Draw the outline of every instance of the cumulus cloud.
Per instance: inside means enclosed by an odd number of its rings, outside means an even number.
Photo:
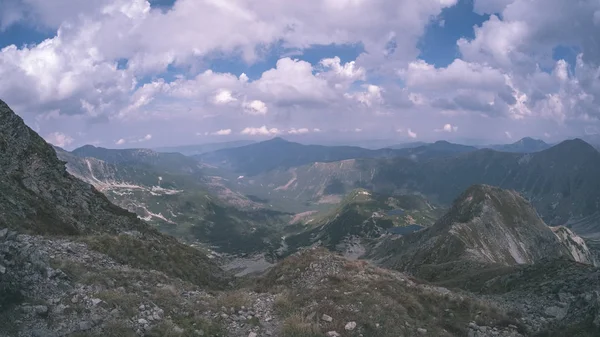
[[[114,143],[117,145],[122,145],[126,143],[126,140],[122,138],[118,140]]]
[[[243,104],[245,105],[244,106],[244,111],[249,114],[252,115],[263,115],[267,114],[268,110],[267,104],[259,100],[254,100]]]
[[[222,129],[212,133],[213,135],[224,136],[231,135],[232,131],[231,129]]]
[[[52,133],[47,135],[45,138],[46,141],[51,144],[60,147],[64,147],[69,145],[73,143],[74,139],[68,135],[65,134],[60,132],[54,132]]]
[[[224,104],[231,103],[237,101],[237,99],[232,96],[232,92],[228,90],[224,89],[220,89],[214,97],[214,103],[217,104]]]
[[[451,124],[445,124],[442,128],[438,129],[436,129],[433,131],[440,132],[446,132],[450,133],[459,131],[458,130],[458,127]]]
[[[407,135],[411,138],[417,138],[417,133],[413,132],[410,128],[407,131]]]
[[[50,32],[50,38],[32,45],[0,46],[0,95],[44,136],[60,131],[74,135],[77,130],[90,129],[89,139],[102,139],[108,144],[143,123],[144,129],[161,139],[159,133],[177,129],[177,138],[195,134],[194,125],[207,125],[207,130],[238,130],[259,120],[279,132],[299,124],[309,130],[334,122],[339,130],[361,125],[365,136],[384,125],[410,125],[418,129],[422,139],[440,128],[440,118],[452,117],[452,121],[464,125],[478,121],[479,128],[463,128],[461,132],[489,134],[500,122],[508,131],[547,121],[550,132],[582,133],[587,125],[599,126],[600,79],[600,35],[596,34],[600,21],[600,2],[589,0],[578,1],[576,6],[565,6],[565,0],[474,0],[475,12],[491,14],[488,21],[474,27],[472,37],[457,40],[458,58],[443,68],[419,59],[418,41],[430,23],[441,24],[439,13],[457,0],[429,0],[325,1],[317,6],[308,1],[268,0],[255,2],[177,0],[169,11],[154,9],[147,0],[50,1],[36,0],[8,0],[0,2],[0,33],[16,24]],[[366,51],[351,61],[332,55],[309,62],[283,55],[267,70],[257,74],[252,65],[261,60],[261,66],[281,47],[301,55],[304,48],[327,45],[361,46]],[[216,58],[244,61],[246,74],[211,69]],[[575,56],[555,61],[557,47],[571,49]],[[123,139],[123,144],[139,141],[136,137]]]
[[[243,130],[239,133],[243,135],[258,136],[256,135],[261,136],[276,135],[280,133],[280,130],[276,128],[268,128],[264,125],[258,128],[254,127],[247,127],[243,129]]]
[[[344,64],[341,63],[341,59],[337,56],[336,56],[332,58],[321,59],[320,63],[325,69],[330,70],[332,74],[346,80],[364,80],[366,75],[366,70],[363,68],[357,66],[355,60]]]

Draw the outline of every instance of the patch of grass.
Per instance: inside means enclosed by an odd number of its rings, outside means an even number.
[[[197,337],[201,332],[203,336],[212,337],[226,337],[226,330],[217,322],[211,322],[201,318],[188,317],[186,318],[175,318],[172,320],[165,320],[151,329],[145,336],[152,337]]]
[[[246,307],[250,305],[251,301],[249,297],[246,292],[242,289],[226,293],[217,299],[216,303],[219,309],[224,306],[227,309],[233,308],[238,311],[242,306]]]
[[[99,293],[96,296],[107,303],[112,307],[123,311],[128,317],[134,316],[137,312],[138,308],[142,301],[141,297],[137,295],[128,293],[124,293],[113,290],[107,290]]]
[[[102,235],[82,238],[90,248],[105,254],[120,263],[143,269],[148,269],[160,271],[170,276],[179,278],[197,285],[218,289],[227,288],[227,280],[222,270],[206,257],[201,251],[178,242],[174,239],[167,237],[139,239],[129,235],[112,236],[108,235]]]
[[[320,330],[318,324],[306,321],[302,315],[298,314],[289,317],[284,321],[282,329],[282,337],[323,337],[324,335]]]
[[[273,306],[275,311],[279,316],[284,317],[288,317],[292,315],[298,311],[298,309],[296,305],[290,297],[291,295],[287,292],[283,292],[285,293],[278,294],[275,299]]]

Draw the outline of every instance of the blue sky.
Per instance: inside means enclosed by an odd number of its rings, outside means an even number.
[[[315,142],[384,138],[399,142],[416,141],[480,139],[491,142],[511,142],[527,135],[551,141],[584,134],[584,130],[597,129],[596,79],[587,76],[596,68],[597,36],[584,30],[594,23],[595,2],[585,0],[580,7],[567,9],[539,0],[400,0],[383,0],[371,5],[331,0],[319,6],[308,3],[268,0],[258,3],[227,1],[211,4],[189,0],[102,0],[88,3],[58,0],[65,10],[57,11],[43,1],[7,0],[0,8],[0,74],[8,79],[0,87],[0,96],[22,114],[28,124],[50,141],[68,147],[92,143],[109,147],[154,146],[223,141],[245,138],[267,139],[276,135]],[[572,27],[566,23],[577,21],[582,23]]]

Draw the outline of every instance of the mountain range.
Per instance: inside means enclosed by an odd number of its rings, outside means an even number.
[[[226,158],[207,163],[176,153],[161,153],[150,150],[111,150],[88,146],[69,152],[50,146],[0,100],[0,272],[0,336],[386,336],[596,336],[600,328],[600,301],[597,289],[600,279],[593,237],[596,229],[598,152],[582,140],[567,141],[542,151],[527,154],[474,149],[442,142],[421,149],[349,158],[366,153],[352,148],[317,148],[312,157],[304,146],[279,140],[211,153],[207,158]],[[255,162],[248,154],[257,145],[283,157],[265,163]],[[295,158],[284,150],[296,149],[302,156]],[[229,270],[243,268],[236,280]],[[212,244],[228,254],[206,249]],[[292,216],[290,209],[305,209]]]
[[[278,137],[271,140],[254,144],[233,148],[224,149],[200,155],[195,157],[204,163],[228,169],[238,173],[251,176],[277,169],[285,169],[317,162],[335,162],[350,159],[365,158],[408,157],[418,160],[449,156],[475,150],[477,148],[441,141],[412,148],[394,149],[387,148],[375,150],[349,146],[337,146],[305,145],[287,141],[282,138]]]
[[[448,205],[467,188],[474,184],[487,184],[516,190],[532,203],[545,221],[551,225],[564,225],[587,237],[600,237],[599,207],[600,203],[600,179],[595,172],[600,163],[600,153],[587,143],[579,139],[565,141],[545,150],[533,153],[514,153],[485,149],[452,154],[446,153],[442,156],[433,156],[424,160],[415,160],[411,155],[380,158],[363,158],[326,162],[316,162],[288,168],[292,164],[248,177],[229,176],[230,187],[269,200],[295,200],[297,205],[307,205],[303,210],[325,203],[338,203],[344,194],[358,187],[389,195],[419,193],[437,204]]]

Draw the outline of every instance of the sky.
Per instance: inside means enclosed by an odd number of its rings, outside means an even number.
[[[112,148],[168,146],[228,141],[240,139],[264,140],[277,136],[307,142],[379,139],[391,139],[398,142],[475,139],[490,143],[509,143],[528,136],[552,142],[567,138],[595,135],[600,132],[600,2],[594,0],[119,0],[1,0],[0,5],[0,97],[49,143],[69,149],[88,144]]]

